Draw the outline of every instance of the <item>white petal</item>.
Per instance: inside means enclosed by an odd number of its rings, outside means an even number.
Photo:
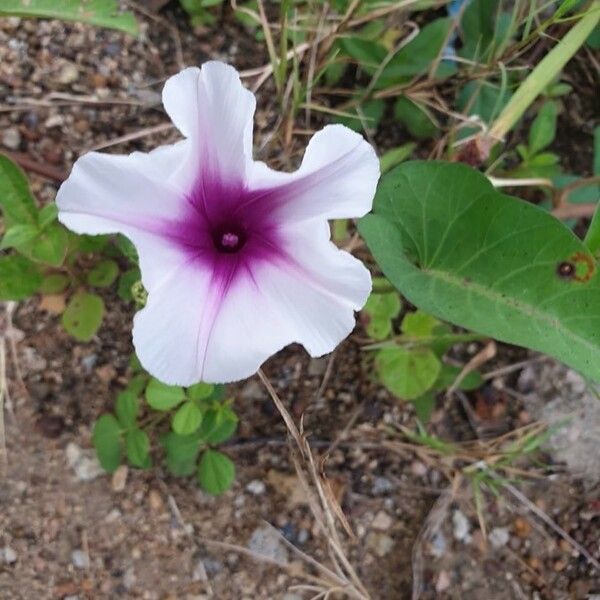
[[[149,290],[158,285],[169,269],[180,264],[186,259],[181,250],[157,233],[161,225],[182,215],[185,208],[185,194],[182,189],[182,176],[173,170],[174,166],[186,156],[190,147],[188,142],[181,142],[147,154],[137,152],[127,156],[120,156],[96,153],[86,154],[75,163],[71,174],[58,191],[56,200],[59,211],[59,220],[66,226],[77,233],[94,234],[122,233],[132,240],[139,253],[143,283]]]
[[[272,194],[265,193],[261,201],[266,202],[272,201],[285,221],[313,218],[319,216],[328,219],[355,217],[363,216],[371,209],[380,173],[379,161],[373,148],[357,133],[341,125],[330,125],[315,134],[308,145],[301,166],[296,172],[289,174],[275,172],[259,162],[254,162],[248,176],[248,185],[251,190],[272,190]]]
[[[348,254],[337,249],[329,240],[329,231],[324,222],[313,222],[308,226],[288,228],[284,232],[287,250],[294,255],[295,264],[264,264],[252,270],[252,276],[237,277],[222,298],[208,275],[191,266],[181,268],[160,287],[150,294],[148,304],[135,318],[134,343],[141,362],[148,371],[167,383],[189,385],[200,380],[216,383],[235,381],[251,376],[265,360],[289,343],[301,342],[314,357],[332,351],[352,330],[355,323],[354,311],[362,308],[371,288],[370,274],[362,264]]]
[[[244,177],[247,162],[252,159],[252,137],[253,117],[256,103],[254,95],[242,85],[237,71],[232,67],[220,62],[212,61],[204,64],[201,69],[193,67],[184,70],[167,81],[163,91],[163,102],[167,112],[178,129],[198,146],[200,160],[205,167],[208,161],[210,169],[218,172],[224,180]]]

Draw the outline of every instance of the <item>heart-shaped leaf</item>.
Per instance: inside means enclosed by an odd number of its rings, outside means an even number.
[[[584,244],[566,227],[548,213],[531,204],[497,192],[482,174],[462,164],[416,161],[402,164],[382,179],[376,195],[373,214],[361,219],[360,230],[386,276],[410,302],[440,318],[505,342],[521,345],[550,354],[595,380],[600,380],[600,278],[595,260]]]

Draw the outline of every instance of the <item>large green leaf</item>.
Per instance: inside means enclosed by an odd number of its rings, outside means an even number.
[[[382,179],[375,198],[374,213],[361,219],[360,230],[386,276],[410,302],[435,316],[500,340],[548,353],[596,380],[600,380],[600,277],[592,254],[573,233],[548,213],[533,205],[497,192],[483,175],[462,164],[415,161],[402,164]]]
[[[82,22],[97,26],[106,27],[121,30],[132,35],[136,35],[138,31],[137,22],[132,12],[120,12],[117,0],[2,0],[0,7],[0,16],[38,17]]]
[[[24,257],[15,255],[9,255],[7,256],[0,256],[0,301],[15,300],[21,300],[34,294],[42,283],[42,277],[36,265]]]

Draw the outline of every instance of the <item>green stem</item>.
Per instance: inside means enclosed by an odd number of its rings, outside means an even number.
[[[489,137],[493,140],[502,140],[505,136],[514,126],[537,97],[552,81],[583,44],[600,20],[600,0],[594,0],[588,10],[577,23],[534,69],[520,86],[490,130]]]

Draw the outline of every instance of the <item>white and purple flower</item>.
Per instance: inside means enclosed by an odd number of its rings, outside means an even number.
[[[75,232],[90,234],[121,233],[129,237],[138,250],[143,283],[149,294],[147,304],[134,318],[133,339],[140,362],[152,374],[166,383],[189,385],[201,380],[208,382],[228,382],[251,376],[269,356],[293,341],[301,343],[313,357],[328,353],[354,329],[354,311],[363,307],[372,286],[369,272],[360,262],[331,243],[328,219],[362,216],[370,210],[379,175],[379,162],[371,146],[358,134],[340,125],[327,126],[312,137],[299,170],[292,173],[276,172],[252,158],[252,129],[255,101],[253,94],[243,87],[235,69],[222,63],[209,62],[199,68],[188,68],[168,80],[163,91],[164,108],[186,139],[146,154],[138,152],[123,156],[89,153],[80,158],[58,193],[59,220]]]

